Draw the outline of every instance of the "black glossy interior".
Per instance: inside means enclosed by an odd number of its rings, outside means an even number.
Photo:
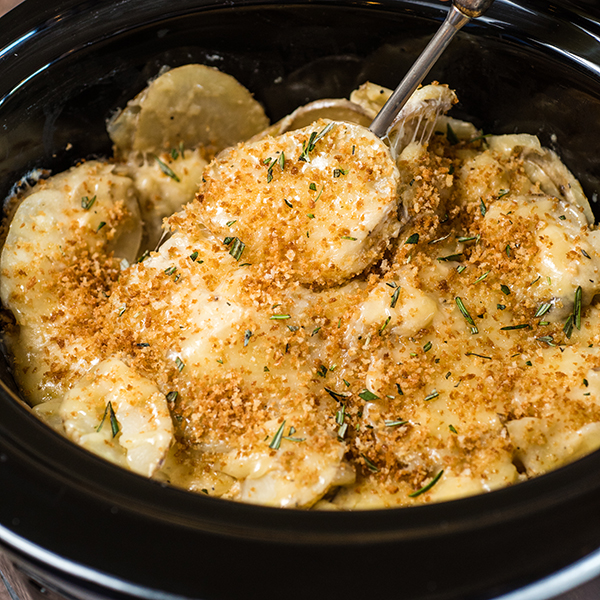
[[[517,487],[442,505],[386,511],[331,514],[269,509],[220,501],[175,490],[127,473],[78,449],[34,420],[11,396],[12,383],[5,364],[0,367],[6,388],[0,391],[0,542],[25,568],[78,597],[179,596],[194,598],[236,599],[261,595],[295,598],[402,598],[420,600],[470,600],[491,598],[532,583],[600,548],[600,455],[596,453],[572,465]],[[172,66],[197,61],[216,66],[240,79],[263,104],[274,121],[301,104],[320,97],[345,96],[366,78],[393,88],[445,15],[440,1],[321,2],[279,4],[190,0],[120,0],[97,2],[27,0],[0,23],[0,197],[33,167],[61,170],[80,158],[111,153],[103,122],[165,64]],[[600,24],[565,5],[539,0],[523,1],[523,7],[498,0],[485,18],[466,27],[430,75],[456,89],[461,101],[452,114],[472,119],[488,133],[526,132],[540,135],[543,143],[557,150],[593,199],[600,189]]]

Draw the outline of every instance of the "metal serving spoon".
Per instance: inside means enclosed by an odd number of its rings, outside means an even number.
[[[458,31],[473,18],[481,16],[492,4],[494,0],[453,0],[453,4],[446,18],[440,28],[422,53],[372,122],[369,129],[376,135],[381,138],[385,136],[400,111],[414,92]]]

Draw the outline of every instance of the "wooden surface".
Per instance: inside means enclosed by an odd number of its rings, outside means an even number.
[[[19,4],[21,0],[0,0],[0,15],[2,15],[18,4]]]

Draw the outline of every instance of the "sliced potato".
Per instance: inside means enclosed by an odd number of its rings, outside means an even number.
[[[368,113],[372,120],[376,116],[392,94],[393,90],[378,85],[371,82],[366,82],[351,93],[350,98],[351,102],[355,103]]]
[[[179,210],[183,205],[193,200],[202,179],[202,174],[207,164],[200,150],[196,149],[175,154],[164,153],[159,157],[146,155],[142,157],[138,154],[132,153],[124,169],[133,182],[137,193],[141,215],[144,225],[144,233],[141,250],[154,250],[163,235],[162,220]]]
[[[204,65],[192,64],[170,70],[156,78],[119,113],[109,121],[107,128],[110,136],[115,145],[116,154],[126,156],[130,151],[157,153],[182,145],[187,148],[201,146],[215,153],[240,141],[248,139],[268,126],[268,120],[261,106],[246,89],[231,76]]]
[[[198,222],[203,222],[214,235],[231,246],[235,236],[238,248],[245,248],[244,262],[271,260],[278,264],[288,264],[300,281],[310,284],[336,285],[361,272],[379,258],[391,239],[397,236],[400,228],[397,190],[399,174],[387,146],[366,128],[347,123],[321,120],[309,127],[228,150],[211,163],[204,174],[204,182],[195,201],[170,219],[170,224],[193,239]]]
[[[277,136],[287,132],[303,128],[322,118],[337,121],[343,121],[368,127],[373,119],[372,113],[360,105],[345,99],[320,99],[300,107],[250,140],[257,141],[270,135]]]
[[[13,366],[15,377],[25,396],[32,404],[61,397],[74,379],[78,379],[95,357],[87,348],[90,340],[76,335],[77,327],[88,333],[88,319],[92,319],[95,306],[104,301],[110,282],[107,272],[115,273],[121,258],[126,265],[137,257],[142,230],[140,215],[132,180],[116,173],[114,165],[96,161],[89,161],[39,183],[33,187],[15,212],[0,259],[0,293],[4,306],[12,312],[18,327],[5,339],[14,356]],[[77,301],[67,291],[76,283],[82,291]],[[52,376],[59,372],[61,377]]]
[[[594,214],[579,182],[553,151],[547,148],[535,149],[524,148],[523,155],[525,172],[532,181],[538,181],[543,192],[547,194],[564,200],[573,205],[581,207],[589,224],[594,224]]]
[[[111,253],[132,263],[138,252],[142,231],[139,209],[132,179],[115,173],[115,166],[98,161],[89,161],[41,182],[34,186],[18,207],[12,220],[0,260],[3,277],[0,282],[0,294],[4,305],[14,313],[18,323],[22,325],[51,313],[59,301],[58,281],[63,270],[78,260],[77,252],[86,248],[92,256],[96,253],[108,257]]]

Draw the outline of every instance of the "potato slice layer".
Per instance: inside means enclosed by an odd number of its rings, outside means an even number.
[[[249,138],[268,126],[268,120],[260,104],[254,100],[249,91],[232,77],[217,70],[203,65],[192,64],[173,69],[161,75],[127,104],[126,108],[108,123],[108,131],[119,155],[127,155],[130,151],[153,153],[159,153],[182,145],[187,148],[200,146],[215,153],[229,146]]]

